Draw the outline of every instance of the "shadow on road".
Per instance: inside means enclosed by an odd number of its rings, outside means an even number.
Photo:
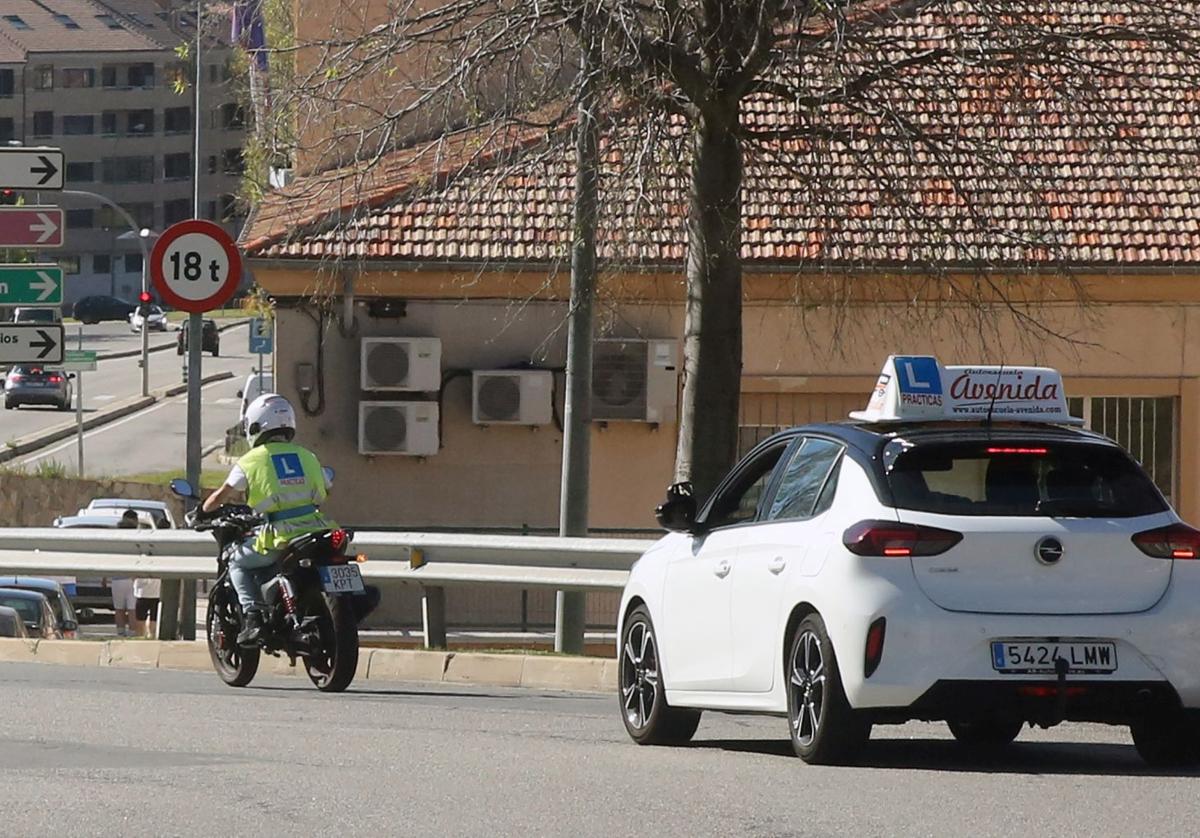
[[[971,753],[952,740],[873,739],[855,765],[859,767],[973,773],[1002,773],[1040,775],[1074,775],[1200,777],[1200,768],[1152,769],[1143,762],[1132,745],[1054,742],[1018,742],[1006,749],[989,754]],[[707,748],[796,759],[788,740],[725,739],[721,740],[698,740],[685,747]]]

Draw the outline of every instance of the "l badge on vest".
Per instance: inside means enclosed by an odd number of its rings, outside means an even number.
[[[284,485],[304,484],[305,480],[302,463],[298,454],[292,453],[270,455],[279,482]]]

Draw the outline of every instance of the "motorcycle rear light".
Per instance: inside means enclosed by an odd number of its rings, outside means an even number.
[[[1193,560],[1200,557],[1200,531],[1181,523],[1171,525],[1141,532],[1132,536],[1133,543],[1145,554],[1154,558]]]
[[[864,677],[869,678],[876,670],[881,660],[884,644],[886,629],[886,618],[881,617],[872,622],[868,630],[865,646],[864,669]]]
[[[866,520],[853,525],[843,533],[843,544],[851,552],[861,556],[886,557],[914,557],[938,555],[947,551],[959,543],[963,537],[961,533],[927,526],[875,520]]]
[[[335,552],[340,553],[344,550],[347,545],[349,540],[346,531],[341,529],[332,530],[330,537],[332,547]]]

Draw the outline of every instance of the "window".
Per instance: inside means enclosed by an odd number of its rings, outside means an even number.
[[[216,155],[210,155],[207,159],[207,165],[206,169],[208,174],[216,174],[218,169],[218,159]]]
[[[14,95],[15,85],[15,75],[13,69],[8,68],[4,69],[0,69],[0,98],[9,98]]]
[[[110,88],[114,88],[119,86],[118,81],[118,67],[111,65],[106,65],[101,68],[101,83],[103,87]]]
[[[38,137],[48,137],[53,134],[54,124],[54,111],[38,111],[33,113],[33,136]]]
[[[205,212],[204,216],[206,220],[215,221],[217,217],[217,205],[216,201],[209,201],[205,203]]]
[[[65,135],[90,135],[95,133],[95,117],[92,115],[69,115],[63,117],[62,133]]]
[[[57,257],[55,261],[64,271],[67,275],[76,275],[80,273],[80,257],[76,255],[66,255]]]
[[[102,112],[101,119],[101,135],[112,136],[117,135],[118,131],[118,116],[117,112],[110,111]]]
[[[1151,482],[1121,449],[1108,445],[994,437],[981,442],[927,441],[916,444],[897,439],[885,447],[884,462],[893,461],[887,479],[898,508],[952,515],[999,516],[1137,517],[1166,510]]]
[[[94,162],[73,162],[66,165],[65,177],[68,182],[75,183],[90,183],[95,181],[95,166]]]
[[[164,202],[163,208],[164,212],[164,227],[188,219],[192,217],[192,202],[188,199],[177,199]]]
[[[139,228],[153,228],[155,225],[155,205],[150,202],[131,202],[124,205],[127,211],[133,218]]]
[[[192,174],[191,167],[191,157],[190,153],[172,153],[164,156],[164,179],[170,180],[190,178]]]
[[[227,103],[220,108],[220,127],[227,129],[231,129],[244,127],[245,123],[245,115],[244,108],[236,103]]]
[[[756,516],[758,507],[764,493],[770,482],[774,469],[784,452],[789,446],[791,440],[782,440],[777,444],[756,455],[753,460],[740,464],[732,480],[722,488],[710,507],[705,521],[709,528],[723,527],[752,521]]]
[[[95,70],[91,68],[67,68],[62,70],[61,75],[61,86],[64,88],[91,88],[95,86]]]
[[[164,131],[169,134],[174,133],[183,133],[190,132],[192,128],[191,111],[190,107],[176,107],[164,109]]]
[[[54,74],[53,67],[48,65],[41,65],[34,68],[33,75],[33,88],[39,90],[52,90],[54,86]]]
[[[105,158],[101,161],[102,179],[103,183],[150,183],[155,181],[154,156],[137,156],[135,157],[117,157]]]
[[[155,78],[154,65],[149,63],[137,64],[128,66],[128,81],[130,87],[153,87]]]
[[[10,24],[15,30],[28,30],[32,28],[18,15],[5,15],[4,20]]]
[[[112,257],[108,254],[94,254],[92,258],[93,269],[93,273],[102,274],[110,274],[112,271]]]
[[[13,118],[9,117],[0,118],[0,142],[6,142],[15,138],[15,128]]]
[[[132,110],[127,112],[127,134],[136,136],[153,134],[154,130],[154,110],[145,109],[143,110]]]
[[[140,273],[142,269],[142,255],[139,253],[129,253],[124,255],[124,269],[125,273]]]
[[[806,519],[814,516],[818,498],[842,450],[842,446],[828,440],[808,438],[792,457],[783,473],[766,518],[771,520],[792,519]]]
[[[222,153],[222,170],[224,174],[231,175],[240,175],[244,173],[244,156],[241,148],[225,149]]]
[[[119,30],[123,28],[118,20],[110,14],[100,14],[95,16],[97,20],[112,30]]]
[[[94,225],[94,210],[90,208],[85,209],[68,209],[66,212],[66,225],[68,229],[91,229]]]
[[[1168,397],[1095,397],[1069,399],[1068,404],[1071,414],[1084,420],[1086,426],[1115,440],[1137,460],[1169,501],[1175,497],[1176,449],[1176,399]]]
[[[53,16],[55,20],[67,29],[81,29],[80,25],[76,22],[67,14],[55,13]]]

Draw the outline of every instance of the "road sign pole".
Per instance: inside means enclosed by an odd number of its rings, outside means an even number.
[[[201,354],[203,346],[203,315],[193,312],[188,319],[187,364],[188,375],[186,441],[186,475],[189,482],[199,491],[201,472]],[[180,630],[183,640],[194,640],[196,624],[196,586],[193,580],[184,581],[180,613]]]
[[[76,413],[77,435],[77,453],[78,475],[81,479],[84,475],[84,438],[83,415],[83,400],[84,396],[83,377],[83,373],[76,373],[76,380],[77,386]]]

